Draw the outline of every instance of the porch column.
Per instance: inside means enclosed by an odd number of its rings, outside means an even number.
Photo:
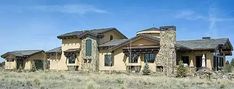
[[[206,60],[205,55],[205,54],[203,54],[202,59],[202,67],[205,68],[206,67],[205,58]]]

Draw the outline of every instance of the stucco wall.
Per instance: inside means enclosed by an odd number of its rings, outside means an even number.
[[[104,62],[105,59],[104,58],[105,54],[111,53],[105,50],[101,50],[99,54],[99,70],[102,70],[100,71],[105,70],[109,70],[122,71],[126,71],[126,65],[125,60],[126,62],[126,57],[122,51],[123,50],[119,49],[115,50],[112,54],[114,57],[114,62],[113,66],[105,66],[104,64],[105,60]]]
[[[48,60],[50,63],[49,68],[52,70],[56,70],[60,69],[59,66],[60,68],[59,62],[61,59],[61,54],[56,54],[58,55],[50,55]]]
[[[103,38],[99,40],[99,44],[102,44],[107,42],[110,41],[110,37],[112,34],[114,40],[115,39],[124,39],[122,36],[115,31],[109,31],[103,34],[105,36]]]
[[[62,39],[62,44],[61,48],[62,46],[62,50],[61,59],[57,62],[58,64],[56,65],[60,65],[56,68],[59,70],[68,70],[68,67],[66,66],[72,66],[77,65],[77,67],[80,63],[80,60],[78,60],[82,58],[81,57],[80,52],[77,52],[76,56],[77,54],[77,57],[75,63],[76,64],[68,64],[68,61],[65,55],[64,56],[64,51],[68,50],[69,49],[74,49],[81,48],[81,40],[77,38],[73,38],[69,39]]]
[[[5,60],[5,64],[4,68],[7,69],[16,69],[16,60],[15,60],[11,62],[7,62],[7,60]]]
[[[113,51],[113,53],[112,53],[114,57],[114,65],[112,66],[104,66],[104,60],[105,60],[104,58],[105,54],[111,53],[110,51],[104,50],[100,50],[99,57],[99,66],[100,70],[109,70],[122,71],[126,71],[127,66],[141,66],[141,69],[142,71],[145,65],[144,60],[144,54],[141,54],[139,58],[138,56],[138,63],[129,63],[129,59],[123,52],[123,47],[121,47]],[[146,39],[141,38],[139,39],[138,39],[131,43],[131,45],[152,45],[156,46],[160,44],[158,43],[156,43]],[[156,72],[156,64],[154,63],[147,63],[149,64],[149,68],[152,72]],[[156,59],[157,61],[157,58]]]
[[[25,63],[24,69],[27,70],[31,70],[32,68],[32,64],[34,64],[34,60],[45,60],[46,58],[46,54],[44,53],[39,53],[35,54],[31,56],[24,61]]]

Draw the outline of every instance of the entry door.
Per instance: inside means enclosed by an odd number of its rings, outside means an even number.
[[[17,69],[21,69],[19,68],[24,69],[24,60],[22,59],[18,59],[16,60],[17,64],[16,62],[17,66]]]
[[[202,67],[202,56],[196,56],[196,67],[198,68]]]

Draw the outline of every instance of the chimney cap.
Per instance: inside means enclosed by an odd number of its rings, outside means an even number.
[[[202,37],[202,39],[211,39],[211,37]]]
[[[161,31],[170,30],[176,30],[176,26],[161,26],[160,29]]]

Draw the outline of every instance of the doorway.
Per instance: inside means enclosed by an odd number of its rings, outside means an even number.
[[[202,56],[196,56],[196,68],[198,69],[202,67]]]
[[[44,69],[43,64],[43,60],[34,60],[36,69],[39,70],[43,70]]]
[[[16,68],[19,69],[24,69],[24,60],[22,59],[17,59],[16,62]]]

